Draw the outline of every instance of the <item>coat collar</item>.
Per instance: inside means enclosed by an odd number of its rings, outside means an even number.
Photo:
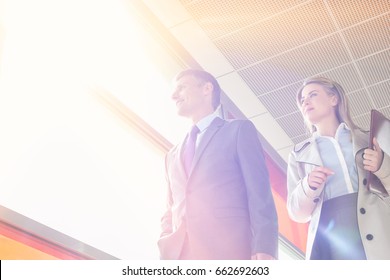
[[[365,132],[359,129],[355,129],[352,134],[353,144],[354,142],[353,150],[355,155],[363,149],[367,148],[368,146],[368,133]]]
[[[296,153],[296,161],[304,162],[316,165],[322,165],[321,159],[315,139],[315,136],[313,136],[295,145],[294,150],[295,155]],[[367,147],[368,143],[368,135],[364,132],[359,129],[354,129],[356,130],[351,131],[352,135],[353,145],[353,152],[355,156],[359,153],[360,154]]]
[[[300,162],[303,162],[319,166],[323,165],[322,164],[321,157],[320,157],[314,135],[304,141],[294,146],[294,152],[296,155],[296,160]]]

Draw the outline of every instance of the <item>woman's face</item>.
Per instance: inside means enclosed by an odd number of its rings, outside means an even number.
[[[322,85],[312,83],[304,87],[301,94],[300,106],[301,112],[305,119],[313,125],[315,125],[319,123],[327,118],[336,117],[335,109],[337,105],[337,99],[336,95],[327,93]]]

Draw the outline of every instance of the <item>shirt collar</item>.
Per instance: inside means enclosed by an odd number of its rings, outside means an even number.
[[[216,111],[211,114],[203,118],[195,124],[199,128],[200,132],[201,133],[208,128],[212,121],[217,117],[218,117],[217,111]]]
[[[342,136],[341,135],[349,134],[350,130],[350,128],[346,125],[348,124],[342,123],[341,122],[337,130],[336,131],[335,138],[338,139]]]
[[[348,133],[350,132],[350,128],[348,127],[346,123],[342,122],[343,123],[340,123],[336,131],[335,136],[334,138],[337,139],[339,138],[341,134]],[[323,136],[317,131],[316,130],[313,134],[314,138],[316,139],[320,137],[325,137],[327,136]]]

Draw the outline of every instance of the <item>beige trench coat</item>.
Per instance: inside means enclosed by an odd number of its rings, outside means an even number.
[[[360,233],[367,259],[390,259],[390,156],[385,153],[381,167],[375,174],[379,180],[375,183],[384,185],[386,191],[382,193],[369,191],[367,187],[367,176],[368,172],[363,169],[363,162],[362,156],[364,149],[368,147],[368,134],[359,130],[355,130],[352,135],[353,147],[358,173],[358,183],[359,181],[357,212]],[[288,172],[288,193],[287,208],[291,219],[297,222],[303,223],[310,222],[307,240],[306,255],[306,259],[310,259],[311,252],[319,221],[323,200],[323,192],[317,194],[310,190],[308,186],[307,179],[308,174],[317,166],[322,166],[321,160],[314,137],[312,137],[295,146],[289,157]]]

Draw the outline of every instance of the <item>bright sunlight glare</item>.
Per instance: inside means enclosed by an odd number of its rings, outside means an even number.
[[[144,34],[131,17],[127,1],[117,0],[35,0],[4,0],[4,9],[2,22],[4,31],[0,75],[0,128],[3,136],[0,141],[0,204],[70,236],[122,259],[158,258],[156,243],[159,232],[159,219],[164,207],[165,185],[163,170],[163,157],[148,146],[140,136],[128,129],[89,94],[90,88],[102,88],[115,96],[170,140],[174,142],[188,125],[177,121],[174,107],[170,99],[169,84],[153,65],[140,42],[144,42]]]

